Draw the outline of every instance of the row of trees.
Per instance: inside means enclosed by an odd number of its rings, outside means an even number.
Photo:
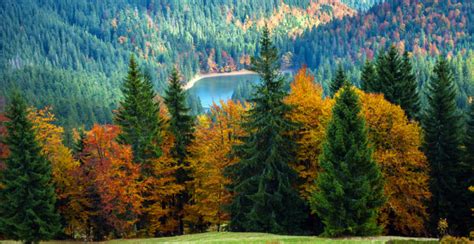
[[[212,107],[210,113],[194,117],[190,116],[177,69],[171,72],[169,84],[163,99],[157,96],[147,75],[140,71],[134,57],[130,59],[128,74],[123,85],[124,96],[114,116],[115,125],[94,125],[90,131],[77,130],[74,149],[69,149],[61,142],[62,128],[54,124],[54,116],[49,109],[40,110],[32,109],[17,95],[11,99],[6,115],[5,145],[0,144],[5,167],[0,176],[0,232],[4,237],[31,242],[56,237],[99,240],[112,238],[175,235],[212,229],[296,234],[323,233],[328,236],[376,235],[382,233],[408,235],[435,235],[438,221],[445,218],[452,234],[466,234],[472,225],[469,204],[472,200],[467,187],[472,185],[473,153],[472,147],[474,112],[473,105],[465,128],[456,106],[453,77],[446,61],[440,57],[430,83],[429,106],[408,116],[418,99],[401,99],[394,95],[392,103],[388,98],[396,86],[399,96],[415,98],[419,95],[408,85],[413,82],[410,60],[391,50],[379,56],[374,68],[369,62],[364,69],[364,87],[379,87],[379,91],[364,92],[350,85],[342,68],[334,82],[332,97],[323,97],[323,90],[305,68],[299,71],[287,93],[276,50],[271,41],[269,31],[265,28],[260,43],[260,55],[252,59],[252,69],[260,74],[262,81],[248,104],[230,101]],[[382,75],[386,80],[379,84]]]

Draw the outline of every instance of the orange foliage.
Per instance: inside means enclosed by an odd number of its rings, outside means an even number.
[[[428,183],[429,170],[425,156],[420,150],[421,144],[421,127],[415,122],[409,121],[401,108],[388,102],[380,95],[366,94],[358,90],[363,106],[363,111],[369,131],[369,137],[375,150],[374,155],[375,160],[380,164],[385,178],[385,192],[388,198],[388,202],[383,208],[379,220],[384,225],[386,230],[407,235],[419,235],[424,233],[424,221],[428,218],[425,204],[430,198]],[[290,95],[286,98],[286,102],[295,108],[290,117],[294,121],[300,123],[302,127],[295,133],[299,146],[295,167],[303,181],[300,191],[301,195],[307,198],[314,189],[314,181],[317,177],[318,167],[318,159],[326,125],[331,116],[331,108],[334,101],[321,99],[322,91],[321,87],[313,83],[313,78],[304,68],[298,72],[292,85]]]
[[[360,92],[361,101],[363,101],[363,110],[369,130],[369,137],[375,149],[374,156],[375,160],[381,165],[383,174],[385,179],[385,193],[388,198],[387,204],[383,207],[379,220],[386,228],[405,235],[419,235],[424,234],[424,223],[428,217],[425,204],[431,196],[428,185],[429,169],[425,155],[420,150],[422,139],[422,131],[418,123],[408,120],[403,110],[398,106],[392,104],[385,100],[382,95],[376,94],[366,94]]]
[[[308,199],[313,191],[315,186],[314,181],[319,169],[318,164],[318,157],[321,152],[321,147],[325,134],[325,128],[330,117],[332,100],[322,98],[323,88],[314,82],[314,77],[309,73],[304,66],[296,75],[291,85],[291,91],[285,102],[295,107],[290,115],[290,119],[302,125],[295,135],[299,148],[297,155],[297,161],[294,166],[299,175],[304,181],[300,188],[300,193],[304,198]]]
[[[84,210],[89,203],[85,197],[85,190],[78,178],[80,169],[80,163],[74,159],[70,149],[65,146],[62,141],[62,137],[64,132],[63,128],[53,124],[56,119],[50,108],[48,107],[42,110],[30,109],[29,114],[29,118],[32,122],[35,130],[37,139],[41,146],[43,153],[51,163],[52,167],[52,171],[53,181],[56,188],[58,210],[67,222],[65,230],[66,234],[85,234],[85,223],[87,222],[88,216]]]
[[[98,196],[99,202],[95,203],[98,208],[97,212],[88,214],[101,216],[115,231],[118,237],[126,237],[131,235],[135,224],[141,211],[141,204],[142,200],[141,195],[142,188],[138,180],[140,171],[139,166],[132,163],[132,153],[130,147],[118,144],[115,140],[119,132],[119,127],[108,125],[104,126],[94,125],[91,131],[88,132],[85,141],[85,147],[83,153],[83,171],[85,180],[83,184],[88,189],[92,189]],[[92,223],[92,225],[97,224],[101,223]]]
[[[192,204],[187,207],[187,221],[197,224],[201,222],[216,226],[218,231],[223,223],[228,219],[229,215],[222,210],[222,206],[228,203],[231,199],[230,193],[225,189],[225,185],[229,183],[229,179],[223,176],[223,169],[236,161],[236,159],[229,156],[233,145],[239,143],[239,137],[243,136],[244,132],[240,125],[243,119],[244,114],[248,105],[243,106],[241,103],[230,100],[226,102],[220,101],[221,106],[214,104],[209,115],[203,115],[199,117],[199,123],[196,128],[195,139],[193,143],[190,147],[191,156],[189,160],[193,179],[189,184],[190,192],[192,196]]]

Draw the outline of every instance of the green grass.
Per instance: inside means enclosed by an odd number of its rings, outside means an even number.
[[[106,242],[112,244],[141,244],[164,243],[200,243],[222,244],[233,243],[262,244],[275,244],[298,243],[346,243],[350,244],[355,243],[372,243],[376,244],[389,243],[403,244],[416,243],[437,243],[436,239],[420,238],[392,237],[386,236],[362,238],[345,238],[331,239],[309,236],[287,236],[259,233],[244,233],[222,232],[212,232],[208,233],[184,235],[182,236],[158,238],[146,239],[128,239],[114,240]],[[44,242],[50,244],[59,244],[80,243],[78,242],[68,242],[52,241],[50,242]],[[7,241],[0,241],[1,244],[16,244],[19,242]]]

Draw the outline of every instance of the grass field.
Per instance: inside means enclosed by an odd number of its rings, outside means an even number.
[[[275,244],[298,243],[369,243],[380,244],[384,243],[395,244],[422,243],[438,243],[436,239],[420,238],[392,237],[387,236],[364,238],[352,238],[330,239],[316,237],[300,236],[285,236],[261,233],[243,233],[221,232],[209,232],[211,233],[195,234],[172,237],[145,239],[114,240],[103,243],[118,244],[137,244],[168,243],[207,243],[216,244],[237,243],[260,244]],[[45,242],[51,244],[76,244],[81,242],[55,241]],[[20,242],[8,241],[0,241],[3,244],[17,244]]]

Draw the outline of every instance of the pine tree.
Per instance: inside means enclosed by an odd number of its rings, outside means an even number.
[[[235,195],[228,209],[231,217],[230,226],[231,231],[243,231],[281,233],[296,233],[300,231],[301,223],[306,218],[304,204],[294,186],[297,174],[289,165],[295,158],[295,144],[287,133],[296,127],[287,117],[291,110],[290,106],[285,104],[283,100],[287,95],[284,89],[284,80],[279,71],[279,63],[276,49],[271,42],[269,31],[265,26],[260,42],[260,56],[252,58],[252,69],[260,75],[262,82],[256,87],[256,91],[250,101],[254,104],[246,117],[246,122],[241,124],[249,136],[242,138],[243,144],[235,147],[234,151],[239,159],[237,163],[225,169],[232,182],[229,186],[229,190]]]
[[[413,74],[413,69],[411,61],[409,56],[407,52],[404,52],[403,56],[402,61],[401,71],[403,76],[401,81],[398,85],[398,90],[401,92],[400,103],[401,108],[405,111],[409,119],[417,119],[420,111],[420,100],[418,92],[418,85],[416,77],[414,73]]]
[[[55,208],[56,197],[54,187],[52,181],[51,165],[41,153],[41,148],[36,139],[32,123],[27,119],[27,104],[19,94],[14,94],[7,111],[6,115],[9,120],[6,124],[8,132],[5,141],[9,148],[10,154],[6,160],[6,169],[2,172],[0,194],[0,233],[2,233],[8,238],[24,241],[26,243],[38,242],[41,240],[48,240],[52,238],[59,232],[61,228],[59,220],[59,216]]]
[[[465,148],[465,160],[464,160],[466,168],[467,169],[465,173],[466,181],[466,186],[474,188],[474,102],[470,96],[470,109],[468,115],[466,126],[467,126],[466,134],[464,142]],[[467,197],[469,197],[467,201],[469,203],[474,203],[474,192],[470,192]],[[474,226],[474,221],[472,217],[468,219],[469,223],[465,227],[471,227],[471,234]],[[471,209],[473,209],[472,204],[471,205]]]
[[[367,59],[363,67],[363,69],[361,75],[361,89],[366,92],[369,93],[374,92],[378,90],[380,90],[380,88],[376,87],[377,83],[377,78],[375,68],[372,62],[368,60]]]
[[[324,235],[333,237],[342,236],[363,236],[380,234],[381,229],[377,224],[377,217],[378,211],[386,201],[383,191],[384,185],[380,168],[373,159],[373,151],[369,144],[365,120],[361,115],[361,105],[355,90],[347,83],[338,97],[334,106],[332,119],[329,123],[326,136],[326,141],[323,145],[323,151],[320,157],[320,165],[322,170],[316,181],[317,190],[311,200],[312,207],[325,224]]]
[[[347,83],[347,78],[343,68],[341,64],[340,64],[337,69],[335,78],[332,82],[330,86],[330,91],[331,97],[335,95],[339,89],[343,86],[346,81]]]
[[[173,68],[169,80],[169,85],[165,94],[164,100],[170,114],[169,129],[174,137],[174,144],[170,154],[176,161],[179,167],[176,173],[176,179],[178,184],[183,185],[190,180],[190,174],[186,168],[190,165],[187,159],[189,152],[188,147],[194,138],[194,118],[190,114],[190,110],[186,104],[186,94],[181,85],[178,72],[176,68]],[[183,217],[183,211],[184,207],[189,200],[189,195],[186,191],[182,191],[177,197],[176,207],[177,207],[179,226],[178,234],[183,234],[184,230]]]
[[[155,100],[155,93],[149,75],[142,75],[139,70],[136,62],[134,56],[131,56],[129,66],[128,74],[124,82],[122,90],[124,95],[123,99],[120,103],[120,107],[115,116],[115,122],[122,129],[117,141],[123,144],[131,145],[133,153],[134,162],[145,164],[144,173],[149,175],[149,159],[158,158],[161,154],[160,141],[161,143],[161,120],[159,116],[159,105]]]
[[[465,185],[466,179],[463,179],[465,172],[468,172],[466,166],[462,162],[462,148],[463,132],[462,117],[459,112],[456,105],[456,90],[451,69],[445,59],[441,57],[437,62],[434,70],[434,74],[430,81],[428,89],[428,105],[423,118],[423,126],[425,133],[425,144],[424,148],[431,170],[430,188],[432,195],[430,210],[432,219],[431,223],[433,232],[436,233],[436,227],[439,220],[443,218],[447,219],[450,228],[453,234],[466,233],[467,224],[465,219],[470,215],[466,197],[468,193]]]

